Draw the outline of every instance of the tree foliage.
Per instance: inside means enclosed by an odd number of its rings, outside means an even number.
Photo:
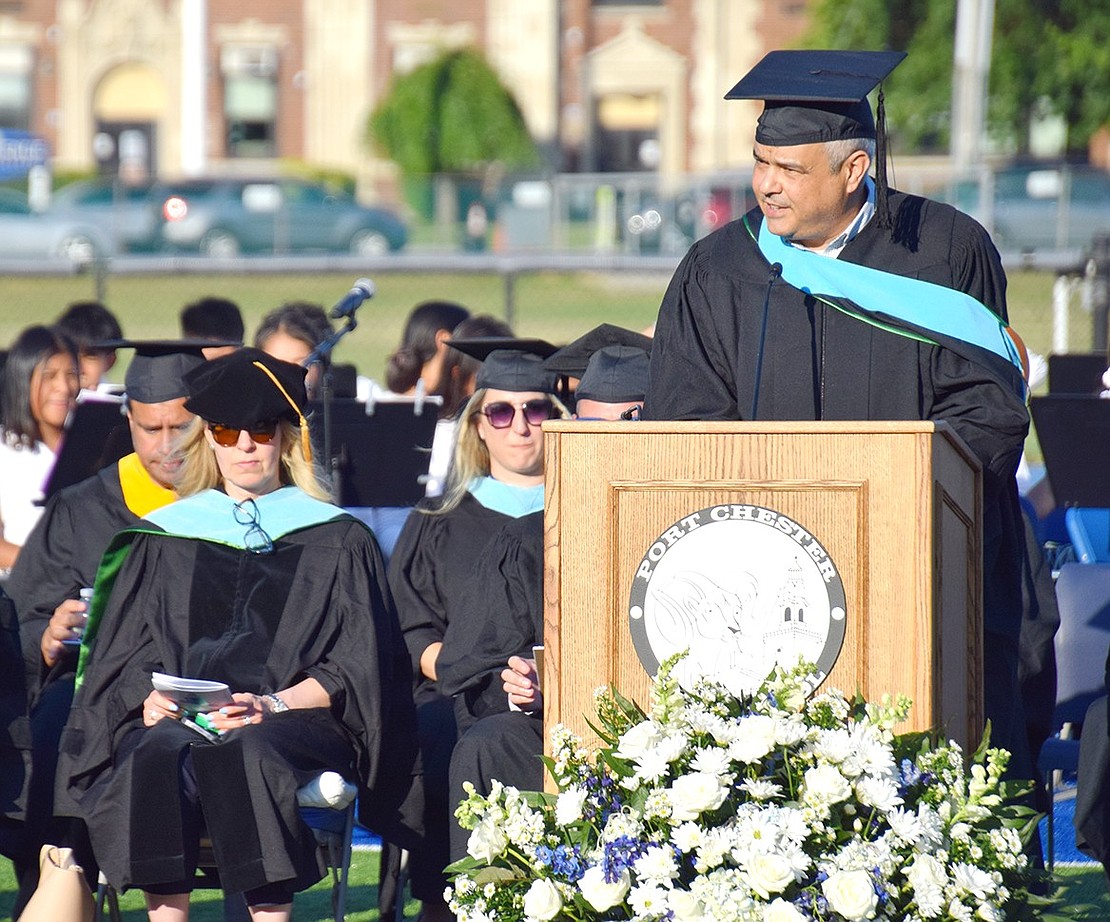
[[[1068,127],[1067,145],[1069,153],[1084,152],[1092,135],[1110,120],[1110,4],[1103,0],[995,0],[995,21],[989,89],[988,117],[991,133],[1020,152],[1027,152],[1030,126],[1037,117],[1059,115]],[[803,42],[807,48],[903,49],[910,55],[884,84],[891,135],[896,148],[915,151],[947,149],[949,144],[956,5],[952,0],[816,0],[811,8],[811,26]]]
[[[395,79],[392,87],[367,119],[367,141],[397,163],[405,175],[412,176],[444,172],[477,172],[496,162],[509,168],[526,168],[538,162],[537,148],[527,129],[521,111],[508,89],[479,53],[469,49],[445,53],[437,59]]]

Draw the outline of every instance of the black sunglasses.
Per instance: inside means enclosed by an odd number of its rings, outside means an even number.
[[[215,441],[221,446],[230,447],[237,444],[243,429],[216,424],[210,424],[209,428]],[[246,430],[254,442],[261,444],[269,444],[273,439],[277,430],[278,420],[269,421],[255,424]]]
[[[537,426],[546,420],[552,419],[555,415],[555,406],[551,400],[545,398],[526,401],[518,406],[529,426]],[[487,405],[479,411],[486,416],[490,425],[497,430],[509,427],[513,423],[518,407],[508,402],[496,402]]]

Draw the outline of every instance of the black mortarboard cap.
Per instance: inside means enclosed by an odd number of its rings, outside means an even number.
[[[135,352],[125,374],[125,393],[130,400],[150,404],[159,403],[187,396],[188,390],[184,380],[185,375],[205,361],[201,349],[212,345],[207,341],[186,339],[182,340],[115,340],[97,344],[97,348],[133,348]]]
[[[578,400],[588,399],[608,403],[621,403],[644,400],[648,387],[650,359],[648,353],[642,349],[625,345],[604,346],[592,355],[574,394]]]
[[[570,377],[581,378],[594,354],[606,346],[627,346],[635,348],[646,353],[650,353],[652,342],[651,338],[643,334],[604,322],[565,346],[545,360],[545,366],[548,370]]]
[[[299,365],[282,361],[254,348],[242,348],[230,354],[205,362],[189,372],[185,379],[190,393],[185,408],[208,422],[239,428],[245,428],[275,419],[284,418],[300,425],[307,431],[303,413],[307,400],[304,379],[306,370]]]
[[[449,339],[445,341],[447,345],[483,362],[492,352],[500,350],[508,350],[532,354],[544,359],[558,351],[558,347],[542,339],[496,336]]]
[[[867,96],[907,55],[903,51],[829,51],[771,51],[725,95],[726,99],[762,99],[766,107],[757,124],[756,141],[771,146],[787,146],[854,138],[876,138],[876,125]]]
[[[484,359],[477,373],[476,388],[480,389],[487,388],[517,392],[537,391],[547,393],[555,393],[556,375],[544,367],[543,358],[536,353],[516,350],[499,349],[491,352]]]

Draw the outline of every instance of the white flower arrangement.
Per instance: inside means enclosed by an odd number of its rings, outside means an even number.
[[[469,857],[451,867],[454,879],[445,896],[460,922],[533,922],[537,920],[674,920],[678,922],[863,922],[867,920],[1006,920],[1047,917],[1052,903],[1027,889],[1037,873],[1029,867],[1023,844],[1036,829],[1037,814],[1015,801],[1024,791],[1001,780],[1009,753],[982,745],[967,765],[957,744],[937,745],[927,733],[896,735],[892,728],[908,716],[906,697],[869,704],[831,691],[809,698],[810,667],[775,671],[753,697],[740,699],[708,679],[684,690],[673,675],[676,656],[662,665],[654,682],[649,716],[613,690],[599,691],[597,732],[604,745],[592,754],[562,726],[552,732],[553,758],[544,759],[560,793],[521,792],[495,782],[488,798],[471,791],[456,815],[470,832]]]

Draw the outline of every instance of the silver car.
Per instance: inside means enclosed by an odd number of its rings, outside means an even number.
[[[0,188],[0,259],[43,258],[64,259],[76,264],[85,264],[112,254],[111,238],[93,223],[68,216],[34,212],[30,207],[26,196],[14,190]]]

